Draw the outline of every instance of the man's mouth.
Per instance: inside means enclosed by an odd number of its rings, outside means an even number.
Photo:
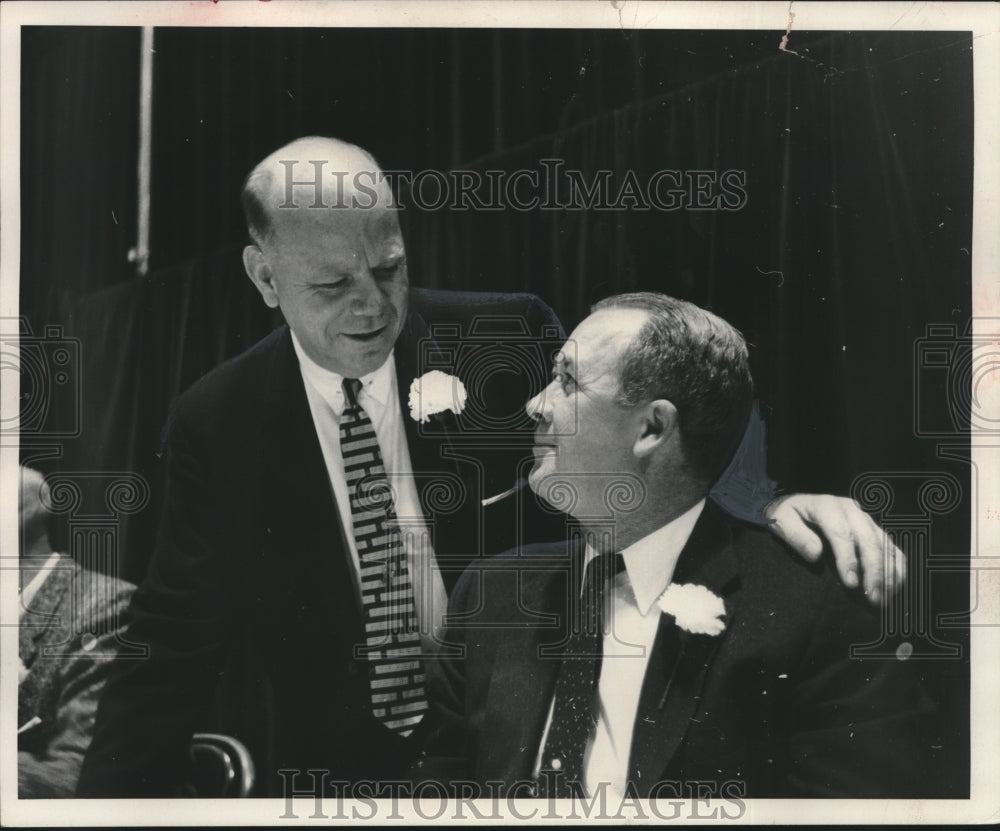
[[[383,326],[369,332],[361,333],[345,333],[345,336],[357,341],[364,342],[374,341],[384,333],[387,327]]]

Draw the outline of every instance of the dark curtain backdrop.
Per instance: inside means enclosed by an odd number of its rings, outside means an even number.
[[[487,285],[506,290],[536,290],[552,301],[569,329],[585,315],[590,304],[607,294],[642,289],[665,291],[710,307],[739,326],[755,346],[755,376],[771,430],[771,458],[777,473],[800,488],[846,491],[860,470],[901,468],[916,461],[935,468],[935,447],[913,436],[913,346],[929,323],[967,324],[971,313],[971,240],[972,108],[969,93],[970,41],[954,34],[936,35],[931,59],[908,40],[843,34],[814,40],[810,62],[779,53],[755,63],[753,71],[727,72],[613,111],[466,167],[542,170],[541,159],[555,158],[591,177],[610,169],[613,193],[631,170],[645,183],[656,170],[746,171],[747,206],[739,210],[412,212],[408,218],[420,274],[434,273],[445,286]]]
[[[536,292],[573,328],[593,301],[612,292],[655,288],[709,306],[741,328],[750,341],[762,412],[768,425],[771,474],[794,489],[847,493],[858,475],[888,471],[952,474],[963,485],[959,507],[933,519],[932,551],[962,555],[969,551],[969,466],[937,455],[937,443],[914,432],[915,408],[946,418],[947,396],[925,401],[914,346],[930,325],[953,325],[961,335],[971,319],[972,47],[969,33],[793,33],[793,55],[776,50],[781,33],[715,32],[157,29],[155,50],[151,274],[136,280],[124,256],[134,241],[138,31],[126,29],[26,30],[22,44],[22,311],[35,330],[55,322],[80,343],[80,435],[57,442],[61,458],[39,461],[39,468],[75,473],[133,471],[150,483],[150,505],[116,520],[123,576],[140,579],[152,545],[163,482],[156,449],[171,399],[217,362],[242,350],[276,324],[243,274],[238,252],[245,236],[237,193],[243,176],[263,155],[300,134],[332,134],[360,143],[390,169],[542,171],[542,159],[558,159],[588,179],[607,169],[614,195],[630,170],[643,183],[657,170],[745,171],[746,204],[738,210],[420,210],[411,198],[403,213],[413,283],[428,287]],[[967,663],[942,663],[932,680],[944,699],[966,700]],[[935,606],[940,611],[967,609],[967,576],[935,578]],[[959,750],[949,765],[961,790],[968,758]],[[37,451],[45,436],[27,442],[26,455]],[[969,445],[958,429],[952,443]]]
[[[129,248],[135,244],[138,140],[139,51],[140,35],[138,28],[97,28],[25,27],[22,31],[21,126],[21,176],[22,206],[20,306],[36,326],[57,321],[69,312],[74,297],[129,278],[134,271],[127,258]]]
[[[264,154],[297,135],[315,132],[344,136],[370,148],[388,169],[541,171],[541,159],[558,159],[588,179],[607,169],[613,195],[629,170],[643,183],[657,170],[745,171],[747,202],[740,210],[421,210],[412,204],[403,211],[413,283],[430,287],[536,291],[556,309],[569,330],[593,301],[609,293],[644,288],[663,290],[711,307],[740,327],[754,345],[754,369],[769,430],[772,473],[798,489],[846,492],[858,473],[886,469],[941,469],[934,443],[914,437],[914,342],[929,324],[953,323],[961,333],[970,318],[971,174],[971,40],[961,33],[796,33],[797,56],[777,51],[774,33],[706,32],[158,29],[155,36],[151,275],[137,281],[125,256],[133,243],[139,36],[135,29],[35,28],[23,34],[22,309],[35,330],[55,322],[80,339],[83,359],[81,438],[62,442],[64,467],[147,471],[158,489],[154,452],[169,400],[202,373],[274,324],[242,273],[238,250],[245,236],[237,192],[245,172]],[[123,519],[124,569],[141,574],[156,518],[156,499],[148,512]]]

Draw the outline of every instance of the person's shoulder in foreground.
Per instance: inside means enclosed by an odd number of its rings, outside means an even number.
[[[282,347],[286,348],[289,356],[293,354],[288,326],[282,325],[239,354],[213,368],[180,394],[173,403],[165,428],[165,438],[178,416],[197,415],[191,426],[209,432],[220,427],[219,421],[232,418],[233,410],[241,410],[248,418],[253,416],[255,406],[259,406],[266,391],[265,383],[281,355]]]
[[[18,789],[20,798],[56,798],[73,796],[85,752],[91,740],[98,700],[114,660],[118,657],[128,615],[127,609],[134,585],[81,567],[77,562],[52,550],[44,524],[50,499],[48,486],[39,472],[21,466],[21,614],[19,624],[18,743]]]
[[[917,665],[905,661],[907,653],[883,625],[884,610],[870,606],[858,592],[846,589],[828,563],[806,564],[766,531],[729,520],[720,511],[709,514],[718,546],[703,563],[692,558],[680,562],[676,582],[698,582],[699,575],[733,553],[733,578],[725,594],[727,628],[707,651],[701,690],[691,689],[687,730],[677,752],[662,772],[664,778],[682,781],[742,782],[747,797],[794,798],[798,797],[919,798],[931,792],[933,759],[929,729],[934,708],[921,683]],[[652,731],[636,730],[632,755],[642,756]]]
[[[630,759],[629,787],[639,796],[687,796],[684,783],[709,782],[715,791],[753,798],[840,797],[919,798],[933,792],[933,754],[928,730],[934,707],[921,686],[918,667],[905,661],[905,647],[895,656],[893,639],[883,634],[882,613],[843,585],[829,563],[806,564],[766,530],[731,519],[709,504],[679,562],[675,583],[713,586],[726,605],[725,630],[717,637],[680,631],[670,616],[663,614],[636,716]],[[447,639],[458,655],[445,661],[423,730],[424,752],[410,770],[414,781],[500,783],[504,790],[531,782],[557,670],[558,654],[544,651],[566,638],[572,545],[561,542],[506,553],[470,566],[455,589],[451,609],[455,621]],[[863,658],[864,648],[877,645],[880,658]]]

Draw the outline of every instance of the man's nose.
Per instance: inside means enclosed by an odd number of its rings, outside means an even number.
[[[527,415],[535,422],[551,420],[551,411],[549,394],[549,388],[547,387],[526,402],[525,408]]]
[[[379,288],[372,272],[367,272],[358,278],[357,284],[351,299],[351,311],[355,316],[374,317],[380,315],[384,307],[385,298]]]

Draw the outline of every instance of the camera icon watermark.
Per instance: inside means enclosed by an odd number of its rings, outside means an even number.
[[[983,436],[1000,436],[1000,319],[980,319],[976,321],[979,331],[988,331],[994,334],[973,334],[973,320],[969,322],[963,335],[954,324],[929,324],[925,335],[916,340],[914,354],[914,429],[916,437],[951,438],[962,435]]]
[[[20,392],[18,415],[9,414],[0,419],[0,435],[7,436],[18,434],[23,438],[67,438],[79,436],[81,428],[81,342],[75,338],[65,337],[61,326],[47,325],[41,335],[34,335],[26,317],[0,320],[0,367],[5,383],[18,379]]]

